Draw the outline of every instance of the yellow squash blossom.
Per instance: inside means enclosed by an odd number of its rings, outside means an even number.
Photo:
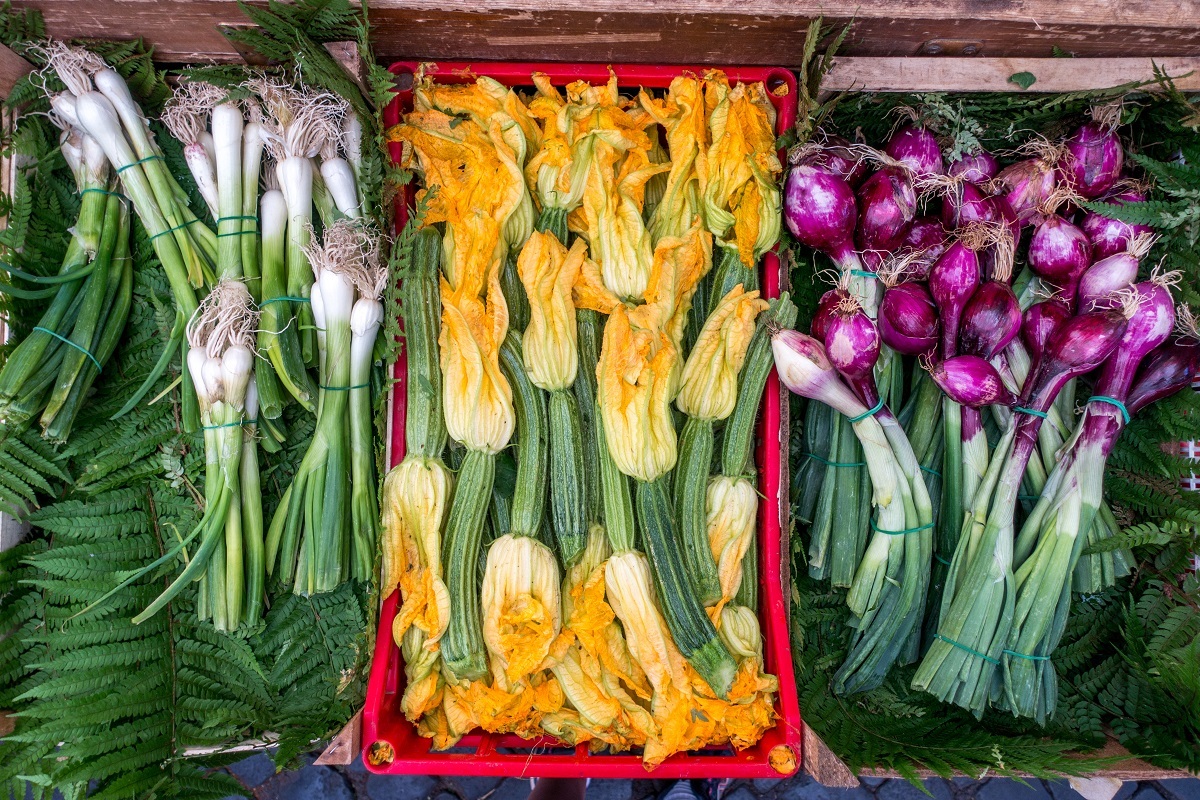
[[[534,231],[523,248],[517,262],[518,273],[529,301],[530,321],[522,338],[524,363],[532,383],[545,390],[551,391],[569,388],[574,383],[578,367],[576,315],[572,292],[586,258],[586,244],[577,239],[569,252],[553,235]]]
[[[700,213],[707,173],[708,130],[701,81],[693,75],[682,75],[673,79],[666,97],[660,101],[643,90],[639,98],[642,106],[652,119],[666,129],[670,167],[662,197],[658,199],[649,226],[653,240],[657,242],[667,236],[682,236]]]
[[[744,606],[727,605],[722,611],[718,628],[722,640],[733,654],[739,659],[756,659],[762,665],[762,635],[757,616],[752,609]]]
[[[726,419],[733,411],[737,396],[738,376],[755,329],[755,319],[769,304],[760,299],[758,291],[744,292],[740,283],[726,294],[706,320],[684,366],[676,406],[691,417],[709,420]]]
[[[677,349],[682,353],[682,342],[693,297],[700,281],[712,267],[712,235],[702,228],[698,220],[680,237],[666,237],[656,245],[650,283],[646,291],[646,304],[634,310],[631,315],[636,324],[665,331]]]
[[[740,587],[743,575],[743,562],[754,539],[758,502],[757,491],[751,483],[743,478],[716,476],[708,484],[706,498],[706,528],[709,546],[716,564],[722,599],[717,608],[733,599]]]
[[[710,73],[706,80],[706,102],[711,108],[709,116],[710,142],[706,163],[707,177],[704,193],[705,220],[709,229],[724,246],[736,246],[742,263],[752,270],[758,258],[775,244],[779,235],[781,216],[781,194],[779,184],[782,167],[775,149],[775,112],[767,97],[763,83],[739,84],[732,89],[722,73]]]
[[[554,555],[547,547],[531,537],[507,534],[495,540],[489,548],[481,593],[480,605],[483,616],[483,636],[489,652],[494,688],[512,690],[527,684],[531,675],[539,669],[561,629],[558,567]]]
[[[417,578],[420,572],[429,571],[439,581],[442,576],[440,557],[441,531],[446,515],[453,478],[441,460],[412,455],[406,458],[388,473],[384,480],[382,518],[385,541],[382,551],[383,570],[381,589],[385,598],[399,586],[404,597],[415,591]]]

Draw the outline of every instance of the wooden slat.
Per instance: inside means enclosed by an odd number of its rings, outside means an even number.
[[[803,35],[812,16],[823,15],[831,24],[857,20],[846,55],[897,56],[933,52],[952,53],[967,45],[973,55],[1046,57],[1055,45],[1081,56],[1200,56],[1200,0],[1068,0],[947,0],[867,0],[835,2],[764,0],[740,3],[713,0],[378,0],[370,4],[376,48],[381,58],[569,60],[795,65],[802,51]],[[215,27],[219,24],[241,24],[245,21],[232,0],[28,0],[45,14],[49,31],[55,36],[145,36],[165,62],[235,60],[239,57]]]
[[[34,66],[5,45],[0,45],[0,97],[7,97],[16,82],[30,72]]]
[[[849,57],[837,59],[822,84],[824,90],[910,91],[1023,92],[1066,92],[1107,88],[1127,83],[1153,79],[1156,64],[1174,79],[1175,85],[1182,90],[1200,90],[1200,58],[1120,58],[1102,59],[1080,58],[991,58]],[[1032,74],[1037,79],[1026,91],[1010,80],[1012,75],[1025,72]]]

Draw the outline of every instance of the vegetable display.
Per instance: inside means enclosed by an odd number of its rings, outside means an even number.
[[[558,86],[532,75],[537,94],[527,98],[487,77],[455,87],[418,74],[413,109],[391,133],[424,182],[418,263],[404,307],[410,351],[407,456],[385,481],[385,593],[399,587],[403,600],[392,631],[403,650],[408,680],[401,707],[437,747],[449,747],[474,728],[626,750],[637,746],[648,769],[676,752],[722,743],[748,748],[773,723],[776,677],[765,674],[751,570],[757,500],[749,473],[752,428],[770,364],[766,326],[794,320],[791,302],[759,299],[755,266],[778,236],[779,164],[774,151],[774,111],[759,84],[733,86],[718,72],[676,78],[662,97],[643,89],[634,102],[623,98],[614,76],[606,84]],[[497,503],[496,458],[512,442],[516,463],[515,484]],[[443,423],[453,442],[447,459],[458,464],[452,490],[443,472]],[[434,328],[431,282],[440,281],[440,329]],[[714,234],[726,250],[721,267],[713,269]],[[714,473],[716,430],[723,430],[721,467]],[[667,153],[655,149],[660,124],[666,133]],[[440,384],[441,404],[425,399]],[[513,329],[518,308],[525,327]]]

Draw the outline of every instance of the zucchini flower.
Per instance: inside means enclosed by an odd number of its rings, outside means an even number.
[[[728,605],[722,610],[718,630],[722,640],[734,655],[740,659],[757,659],[758,664],[762,664],[762,635],[758,620],[753,610],[745,606]]]
[[[707,173],[703,196],[706,225],[723,247],[736,246],[741,262],[752,270],[758,259],[774,245],[780,235],[781,195],[779,184],[782,167],[776,152],[774,131],[776,116],[762,83],[739,84],[731,90],[723,73],[710,73],[706,78],[706,102],[711,110],[709,116],[710,144],[705,165]]]
[[[567,389],[574,383],[578,367],[576,315],[572,292],[586,257],[586,244],[578,238],[569,252],[555,236],[535,231],[528,239],[518,259],[518,272],[529,300],[530,320],[522,338],[524,362],[532,383],[547,391]]]
[[[710,549],[715,563],[721,592],[721,601],[715,606],[718,610],[736,596],[743,577],[743,561],[753,540],[758,504],[758,496],[755,487],[746,479],[717,476],[708,483],[706,498],[706,530]]]
[[[499,283],[499,261],[492,261],[485,301],[472,291],[478,280],[471,274],[464,274],[460,291],[452,290],[448,280],[441,281],[443,311],[439,345],[443,379],[443,404],[447,430],[450,436],[470,449],[495,454],[507,445],[514,431],[515,421],[511,388],[499,366],[499,348],[507,332],[508,324],[507,308]]]
[[[690,684],[686,669],[686,662],[672,639],[658,605],[652,582],[649,563],[644,555],[635,551],[627,551],[610,557],[606,563],[605,576],[606,595],[616,616],[621,620],[631,655],[643,670],[655,696],[664,696],[672,691],[686,693]]]
[[[525,178],[543,211],[557,209],[564,215],[576,210],[581,202],[595,138],[587,135],[580,135],[579,126],[573,122],[579,107],[571,107],[543,73],[535,73],[532,78],[539,93],[530,103],[529,110],[532,117],[542,122],[540,147],[529,160],[525,168]]]
[[[699,282],[712,267],[712,236],[696,222],[680,237],[666,237],[656,245],[650,284],[646,291],[646,304],[630,313],[639,324],[664,330],[678,351],[682,353],[683,336],[691,306]],[[678,373],[674,376],[677,387]],[[681,360],[676,367],[682,367]]]
[[[396,617],[394,632],[398,643],[410,624],[415,625],[430,637],[430,644],[437,641],[445,627],[449,611],[449,597],[442,582],[441,551],[441,530],[447,511],[452,483],[452,476],[439,459],[416,457],[404,461],[388,473],[384,481],[382,518],[386,541],[383,550],[383,569],[382,588],[385,598],[398,587],[404,602]]]
[[[672,377],[679,359],[678,350],[667,335],[656,330],[637,327],[631,324],[631,316],[645,306],[631,312],[622,304],[614,308],[605,326],[602,349],[597,371],[600,412],[610,452],[618,468],[625,474],[646,482],[652,482],[674,467],[677,455],[676,433],[670,407],[673,392]]]
[[[668,236],[682,236],[701,212],[707,171],[708,132],[701,81],[694,76],[682,75],[672,80],[666,99],[658,100],[643,90],[638,98],[642,106],[652,119],[666,129],[670,165],[663,196],[659,198],[649,222],[649,229],[655,243]]]
[[[757,291],[745,292],[740,284],[725,295],[707,319],[684,366],[676,406],[690,417],[713,420],[726,419],[732,412],[737,398],[738,376],[755,329],[755,321],[759,313],[767,308],[767,302],[760,299]]]
[[[489,548],[481,593],[481,607],[483,611],[483,635],[489,651],[495,687],[511,690],[528,684],[531,674],[539,670],[561,628],[558,566],[554,555],[547,547],[531,537],[507,534],[495,540]]]

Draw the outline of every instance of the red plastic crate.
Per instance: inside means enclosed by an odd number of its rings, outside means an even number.
[[[802,731],[789,645],[787,603],[783,582],[764,580],[760,590],[760,621],[763,633],[765,668],[781,680],[775,708],[779,719],[756,746],[740,752],[718,749],[674,755],[648,773],[637,752],[618,754],[590,753],[586,744],[573,747],[549,738],[534,740],[475,731],[449,751],[436,751],[405,718],[400,708],[404,677],[402,656],[390,633],[399,602],[398,591],[382,604],[363,717],[363,759],[369,772],[399,776],[415,774],[615,778],[780,777],[768,760],[774,747],[790,747],[797,767],[801,763]],[[780,538],[787,529],[780,515],[780,491],[787,492],[781,477],[781,397],[777,374],[772,369],[767,382],[758,426],[757,459],[762,500],[759,506],[759,576],[778,576],[788,567]],[[448,83],[466,83],[483,74],[509,86],[531,86],[530,74],[541,71],[561,86],[578,79],[601,84],[609,78],[609,65],[597,64],[440,62],[434,79]],[[793,74],[782,68],[726,68],[730,83],[764,81],[777,112],[777,130],[781,132],[793,126],[796,116],[796,84]],[[389,465],[398,464],[405,456],[406,362],[403,352],[395,365],[390,422]],[[626,65],[612,67],[622,88],[667,88],[673,78],[686,71],[702,75],[706,67]],[[389,68],[397,78],[398,94],[383,114],[387,125],[398,124],[402,111],[412,105],[412,77],[419,65],[415,62],[398,62]],[[762,288],[765,298],[778,297],[784,278],[778,257],[771,252],[762,259]],[[395,759],[375,767],[367,756],[377,744],[390,745]],[[397,227],[407,221],[407,202],[396,202]],[[399,159],[399,144],[392,144],[392,158]],[[411,202],[411,191],[402,199]]]

